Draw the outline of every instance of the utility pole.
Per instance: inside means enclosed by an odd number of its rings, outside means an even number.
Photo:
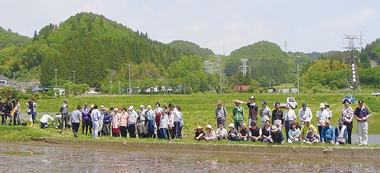
[[[57,70],[59,69],[54,69],[55,73],[55,87],[57,87]]]
[[[297,57],[297,94],[299,94],[299,89],[300,91],[299,86],[299,55],[295,56]]]
[[[121,94],[120,81],[118,81],[119,94],[120,96]]]
[[[239,60],[243,63],[243,65],[238,67],[241,68],[243,73],[243,76],[247,76],[247,74],[248,70],[246,69],[250,69],[250,66],[247,65],[248,59],[244,58]]]
[[[129,75],[129,91],[128,89],[129,93],[130,97],[131,95],[131,87],[130,74],[130,69],[131,65],[129,64],[128,63]]]
[[[75,71],[73,71],[73,82],[75,85]]]
[[[111,90],[110,91],[111,96],[112,94],[113,86],[112,81],[111,79],[110,84]]]
[[[217,58],[219,69],[219,80],[220,94],[223,94],[222,85],[222,76],[221,63],[221,59],[218,55],[218,60]]]
[[[349,51],[350,53],[350,65],[352,68],[352,78],[350,81],[350,83],[353,85],[349,88],[357,89],[356,88],[361,92],[361,90],[358,73],[357,68],[355,53],[355,52],[357,48],[355,45],[355,40],[358,40],[359,38],[358,39],[357,35],[346,35],[346,33],[344,39],[348,41],[348,46],[343,48],[350,50]],[[360,34],[360,40],[361,42],[362,37]]]

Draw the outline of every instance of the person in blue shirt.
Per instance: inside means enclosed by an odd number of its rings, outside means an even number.
[[[321,139],[322,143],[326,143],[335,144],[335,131],[334,127],[330,125],[330,120],[326,120],[325,123],[325,125],[322,130]]]
[[[335,144],[337,145],[342,144],[346,144],[347,142],[347,127],[342,123],[344,123],[344,119],[339,119],[338,124],[339,122],[339,126],[335,128],[335,139],[336,143]]]

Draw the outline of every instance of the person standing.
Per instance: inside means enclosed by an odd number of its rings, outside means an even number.
[[[158,126],[160,125],[160,121],[161,117],[164,113],[163,109],[160,107],[160,103],[158,102],[156,102],[156,107],[154,113],[155,111],[155,123],[156,127],[160,127]],[[157,128],[157,137],[160,139],[162,138],[160,131],[160,130],[161,129]]]
[[[348,101],[347,99],[343,101],[344,107],[342,109],[342,117],[344,120],[344,124],[347,128],[347,130],[348,136],[347,134],[348,140],[348,144],[351,144],[351,137],[353,126],[353,120],[354,114],[353,116],[354,111],[353,111],[352,107],[348,106],[350,105],[349,99]]]
[[[290,126],[292,122],[296,122],[297,117],[294,110],[292,109],[290,104],[288,103],[287,102],[286,109],[288,110],[286,110],[284,115],[285,127],[286,140],[290,139],[289,138],[289,133],[288,135],[290,127]]]
[[[307,107],[306,103],[304,103],[303,102],[302,107],[299,111],[298,116],[300,120],[301,124],[301,126],[303,126],[306,124],[306,120],[307,121],[311,122],[313,114],[312,116],[312,112],[311,109]]]
[[[70,120],[72,125],[73,134],[76,139],[77,137],[77,135],[80,123],[82,119],[81,120],[82,115],[81,111],[81,107],[82,106],[78,105],[76,110],[72,112]]]
[[[261,125],[264,126],[265,122],[265,121],[270,120],[271,115],[271,111],[269,107],[268,108],[267,103],[264,99],[264,101],[262,101],[262,107],[260,109]]]
[[[178,112],[179,116],[179,127],[178,131],[179,130],[178,134],[178,138],[182,139],[182,128],[184,125],[184,121],[182,111],[182,109],[180,105],[177,105],[176,108]]]
[[[180,115],[181,116],[176,107],[174,106],[176,105],[170,104],[169,105],[170,111],[172,111],[174,124],[174,136],[175,138],[179,138],[180,134],[179,135],[180,131],[180,117],[181,119]]]
[[[108,108],[105,108],[104,112],[105,112],[103,120],[103,130],[104,128],[103,133],[104,131],[103,135],[105,136],[109,136],[110,134],[110,123],[112,119],[112,115],[109,111]],[[111,112],[113,112],[112,109],[114,108],[111,108]]]
[[[112,118],[111,127],[112,125],[112,131],[113,137],[120,137],[120,125],[121,115],[122,109],[120,109],[114,108],[114,114]]]
[[[280,103],[278,102],[275,103],[275,108],[272,112],[272,125],[276,125],[278,127],[276,128],[282,129],[283,123],[284,125],[283,112],[280,108]]]
[[[19,118],[20,109],[21,107],[18,99],[17,99],[15,100],[14,101],[13,116],[13,123],[14,127],[16,124],[16,120],[17,120],[17,124],[20,125],[20,116]]]
[[[87,103],[84,103],[84,106],[81,111],[82,115],[82,135],[87,135],[88,133],[88,129],[90,132],[91,135],[91,127],[89,130],[90,124],[90,119],[91,117],[89,113],[90,109],[91,108],[89,108]],[[86,130],[86,133],[84,133],[84,130]]]
[[[226,127],[226,123],[227,113],[226,108],[222,106],[222,102],[220,100],[215,104],[217,104],[217,108],[215,109],[215,113],[217,121],[217,126],[219,127],[220,124],[223,124],[224,127]]]
[[[357,130],[359,141],[359,145],[368,145],[368,123],[367,121],[371,114],[368,108],[364,106],[364,102],[361,100],[359,100],[358,103],[359,106],[356,108],[354,114],[357,121]]]
[[[28,103],[27,104],[26,102],[27,106],[28,117],[30,114],[32,122],[31,126],[35,124],[36,124],[36,119],[37,111],[36,107],[37,109],[37,103],[36,105],[35,99],[31,98],[30,98]]]
[[[98,139],[99,123],[100,118],[101,114],[99,110],[98,111],[98,106],[95,104],[92,111],[91,112],[91,118],[93,126],[93,138]]]
[[[255,98],[256,97],[252,96],[249,98],[250,102],[249,103],[245,103],[247,106],[249,110],[248,122],[249,126],[252,122],[255,122],[257,123],[257,121],[258,107],[255,102]]]
[[[169,125],[169,130],[170,138],[173,139],[174,139],[175,135],[175,131],[174,120],[174,116],[173,111],[170,110],[170,107],[168,113],[169,124],[168,127]]]
[[[133,106],[130,106],[129,109],[129,118],[128,120],[129,124],[128,129],[130,136],[130,138],[136,138],[136,130],[137,116],[138,116],[136,111],[135,111]]]
[[[65,130],[67,123],[68,107],[68,102],[66,99],[62,102],[64,103],[60,106],[61,119],[62,125],[61,132],[62,134],[64,129]]]
[[[140,110],[137,111],[138,116],[137,121],[137,129],[139,137],[140,138],[142,138],[144,133],[145,121],[145,106],[143,105],[138,106],[140,107]]]
[[[11,99],[10,95],[5,102],[3,104],[3,111],[4,115],[3,115],[4,117],[2,121],[2,124],[5,125],[7,120],[8,117],[10,120],[9,125],[12,125],[12,121],[11,112],[13,108],[12,109],[12,104],[10,100]]]
[[[320,104],[320,109],[317,113],[316,118],[317,116],[317,122],[319,134],[322,135],[322,129],[325,125],[325,121],[328,120],[328,116],[329,116],[327,111],[325,109],[325,104],[323,103]]]
[[[327,119],[331,120],[332,116],[333,116],[332,111],[328,108],[330,107],[328,103],[327,102],[323,103],[325,104],[325,110],[326,110],[328,114]]]
[[[167,129],[168,131],[169,120],[168,116],[165,112],[160,118],[160,121],[159,128],[162,139],[167,140],[168,138],[167,133],[168,135]]]
[[[237,131],[239,131],[242,126],[243,121],[244,117],[244,110],[241,106],[240,108],[240,103],[239,101],[235,101],[235,106],[236,106],[233,110],[233,115],[234,125],[234,129]]]
[[[124,110],[127,108],[121,108],[121,112],[120,125],[120,129],[121,137],[122,137],[126,138],[127,136],[127,129],[129,116],[127,112]],[[120,112],[120,109],[119,110]]]
[[[151,105],[148,105],[147,108],[146,115],[146,119],[149,130],[149,135],[148,133],[149,138],[152,138],[154,134],[155,114],[153,110],[152,109]]]

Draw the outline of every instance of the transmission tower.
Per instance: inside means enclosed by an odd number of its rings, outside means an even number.
[[[220,94],[223,94],[222,87],[222,68],[220,67],[222,67],[221,63],[221,59],[218,55],[217,59],[219,70],[219,80]]]
[[[351,85],[350,88],[354,89],[358,89],[360,92],[361,90],[358,73],[357,68],[355,53],[355,51],[358,47],[355,46],[355,40],[357,40],[359,39],[357,35],[347,35],[345,34],[344,40],[347,40],[348,44],[348,46],[343,48],[348,50],[350,54],[349,57],[350,67],[351,65],[352,71],[352,78],[350,78],[348,82],[352,84]]]
[[[213,62],[208,61],[204,61],[203,63],[204,65],[204,69],[205,73],[210,74],[214,73],[213,72]]]
[[[247,71],[248,68],[250,71],[250,66],[247,65],[248,59],[244,58],[239,60],[243,63],[243,65],[238,67],[241,68],[243,75],[243,76],[247,76],[248,69]]]

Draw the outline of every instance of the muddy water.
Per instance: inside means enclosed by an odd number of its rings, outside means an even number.
[[[62,143],[29,142],[25,143],[0,143],[0,172],[217,172],[221,171],[225,172],[268,171],[278,172],[287,171],[338,172],[342,171],[365,172],[379,172],[379,163],[380,159],[377,151],[370,151],[362,152],[359,150],[354,150],[342,152],[338,151],[329,153],[316,151],[310,152],[304,149],[300,152],[289,151],[293,148],[262,147],[255,150],[243,151],[227,150],[225,149],[232,146],[220,147],[221,151],[206,151],[209,146],[181,147],[177,144],[173,145],[165,145],[147,144],[111,143],[92,142],[76,143],[70,142]],[[211,146],[213,150],[215,150],[215,146]]]

